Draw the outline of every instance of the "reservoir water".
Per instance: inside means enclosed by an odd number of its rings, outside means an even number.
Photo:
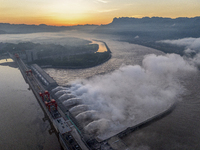
[[[0,149],[5,150],[51,150],[60,149],[60,145],[58,141],[57,137],[54,133],[50,135],[48,131],[51,127],[51,126],[47,119],[44,123],[43,119],[45,116],[37,101],[32,92],[28,90],[29,86],[25,82],[19,70],[15,64],[11,59],[6,60],[1,60],[0,63],[0,123],[0,129],[1,133],[0,140]]]
[[[43,122],[42,119],[44,115],[32,92],[27,90],[28,86],[23,79],[18,69],[5,66],[0,66],[1,73],[0,77],[0,95],[1,99],[0,103],[1,119],[0,129],[1,129],[0,145],[5,149],[59,149],[59,144],[55,135],[49,135],[48,131],[50,128],[49,122]],[[192,150],[200,150],[200,116],[199,118],[200,110],[200,73],[198,70],[196,73],[190,74],[183,74],[183,76],[180,84],[184,85],[186,89],[185,93],[180,97],[176,107],[173,112],[165,117],[150,124],[122,138],[124,143],[128,146],[130,150]],[[101,74],[107,74],[116,70],[121,66],[128,65],[140,65],[145,55],[152,54],[162,55],[162,52],[142,46],[116,41],[117,37],[113,37],[94,35],[87,35],[87,38],[92,39],[94,38],[106,42],[112,52],[112,58],[104,64],[95,67],[84,69],[45,69],[45,71],[51,75],[60,85],[66,85],[76,80],[80,80],[92,77]],[[85,34],[76,34],[72,35],[81,38],[86,38]],[[63,37],[68,36],[60,33],[55,36]],[[22,34],[20,40],[24,39]],[[32,36],[24,35],[28,38]],[[38,37],[42,35],[39,33]]]

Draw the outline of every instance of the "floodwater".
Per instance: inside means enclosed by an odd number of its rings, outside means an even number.
[[[5,150],[51,150],[60,149],[60,145],[58,141],[57,137],[54,133],[50,135],[48,131],[51,127],[51,126],[47,119],[44,123],[43,118],[45,116],[35,97],[32,92],[28,90],[28,84],[26,84],[19,70],[15,64],[11,59],[6,60],[1,60],[0,63],[0,123],[0,129],[1,133],[0,140],[0,149]]]

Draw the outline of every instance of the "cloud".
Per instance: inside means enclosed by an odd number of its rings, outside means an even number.
[[[191,58],[189,59],[191,64],[198,67],[199,65],[200,67],[200,53],[198,53],[198,54],[193,57],[195,58]]]
[[[110,1],[102,0],[95,0],[98,2],[105,3],[105,4],[109,2]]]
[[[157,42],[170,44],[179,46],[183,46],[185,47],[184,54],[185,52],[185,56],[189,57],[189,60],[191,64],[196,66],[200,66],[200,38],[182,38],[184,39],[171,40],[167,40],[157,41]]]
[[[139,37],[138,35],[133,38],[137,39],[139,38]]]
[[[196,51],[189,48],[188,48],[184,50],[184,53],[188,56],[190,56],[190,54],[195,53],[196,53]]]
[[[180,46],[186,46],[184,47],[193,49],[197,50],[200,50],[200,38],[182,38],[184,39],[170,40],[162,40],[157,42],[164,43]]]
[[[110,12],[118,10],[119,9],[108,9],[106,10],[100,10],[97,12],[101,13]]]
[[[72,94],[76,95],[78,98],[82,99],[83,105],[87,105],[89,109],[88,111],[93,110],[97,113],[91,118],[96,118],[85,124],[84,123],[85,129],[88,133],[96,135],[100,139],[105,139],[129,127],[133,126],[138,123],[158,113],[163,111],[176,101],[179,96],[185,92],[184,87],[179,83],[178,78],[181,74],[185,74],[185,73],[197,70],[180,56],[175,54],[168,54],[165,56],[159,56],[152,54],[145,56],[141,66],[137,65],[133,66],[124,66],[117,70],[109,74],[104,75],[96,76],[87,80],[79,81],[72,83],[71,90]],[[81,123],[86,121],[83,120],[78,120]],[[86,115],[86,113],[82,112],[83,114],[78,116]],[[92,116],[90,114],[88,117]]]
[[[52,44],[65,45],[69,45],[74,46],[81,45],[83,41],[83,39],[77,38],[75,38],[79,36],[77,36],[72,35],[75,33],[76,35],[76,31],[70,31],[68,32],[62,32],[52,33],[48,32],[40,33],[20,34],[9,34],[5,35],[5,34],[0,35],[1,42],[19,43],[22,42],[31,42],[45,44]],[[83,33],[82,34],[83,36]]]
[[[123,5],[127,6],[131,6],[135,4],[131,3],[126,3]]]

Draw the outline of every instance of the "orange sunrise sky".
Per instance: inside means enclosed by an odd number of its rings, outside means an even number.
[[[25,24],[36,24],[59,25],[57,26],[64,25],[91,24],[107,24],[111,22],[114,17],[135,17],[139,18],[147,16],[150,17],[156,16],[161,17],[168,17],[172,18],[181,17],[191,17],[200,16],[200,0],[150,0],[113,0],[13,0],[0,0],[0,23]]]

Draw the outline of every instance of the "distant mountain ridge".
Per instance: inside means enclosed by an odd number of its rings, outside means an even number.
[[[46,32],[58,32],[68,30],[79,30],[88,32],[96,28],[98,26],[96,25],[85,25],[69,26],[51,26],[43,24],[38,25],[34,25],[18,24],[1,23],[0,24],[0,34],[6,34],[4,33],[11,34],[28,33]]]
[[[136,18],[123,17],[119,18],[114,18],[112,22],[110,24],[106,25],[102,25],[96,28],[94,32],[99,33],[114,34],[132,36],[132,37],[136,36],[145,38],[149,38],[152,37],[158,39],[176,38],[191,37],[199,37],[200,35],[200,17],[188,18],[182,18],[184,17],[174,19],[170,18],[154,17],[150,18],[148,17],[140,18]]]
[[[199,38],[200,36],[200,17],[188,18],[182,18],[184,17],[174,19],[168,18],[156,17],[148,18],[150,17],[138,18],[133,18],[123,17],[121,18],[114,18],[112,22],[111,23],[106,25],[102,25],[96,28],[93,32],[95,33],[106,34],[110,34],[114,36],[117,36],[120,41],[124,41],[127,42],[141,45],[157,49],[162,51],[166,53],[176,53],[182,55],[184,55],[184,47],[166,44],[164,43],[160,43],[157,41],[169,39],[171,40],[176,39],[189,38],[187,37]]]
[[[114,18],[112,22],[109,24],[103,25],[97,26],[99,25],[88,25],[66,26],[51,26],[43,24],[37,25],[15,24],[4,23],[0,23],[0,34],[11,34],[26,33],[49,32],[58,32],[68,30],[76,30],[88,32],[99,33],[111,34],[130,35],[130,34],[141,37],[151,37],[151,34],[153,34],[155,38],[162,38],[162,39],[174,37],[175,38],[188,36],[195,37],[199,37],[200,33],[200,17],[189,18],[183,17],[178,18],[174,19],[170,18],[155,17],[149,18],[150,17],[136,18],[123,17],[119,18]],[[163,37],[158,35],[162,32],[164,34]]]
[[[176,53],[184,56],[184,47],[176,46],[157,42],[161,40],[172,39],[178,39],[191,37],[196,38],[200,38],[200,16],[197,17],[189,18],[185,17],[175,18],[176,19],[168,18],[156,17],[148,18],[150,17],[138,18],[131,18],[127,17],[115,18],[113,20],[110,24],[103,25],[97,26],[99,25],[88,25],[66,26],[50,26],[43,24],[37,25],[15,24],[4,23],[0,23],[0,34],[20,34],[27,33],[48,32],[59,32],[67,30],[75,30],[79,31],[95,33],[100,34],[107,34],[115,36],[121,41],[137,44],[157,49],[162,51],[166,53]]]
[[[133,24],[138,23],[162,23],[166,24],[175,23],[182,23],[186,21],[189,21],[191,23],[199,22],[200,20],[200,15],[199,17],[189,18],[185,17],[181,17],[173,19],[171,18],[155,17],[150,17],[152,18],[148,17],[138,18],[130,17],[126,17],[114,18],[111,24],[122,24],[120,23],[126,24],[135,23]]]

